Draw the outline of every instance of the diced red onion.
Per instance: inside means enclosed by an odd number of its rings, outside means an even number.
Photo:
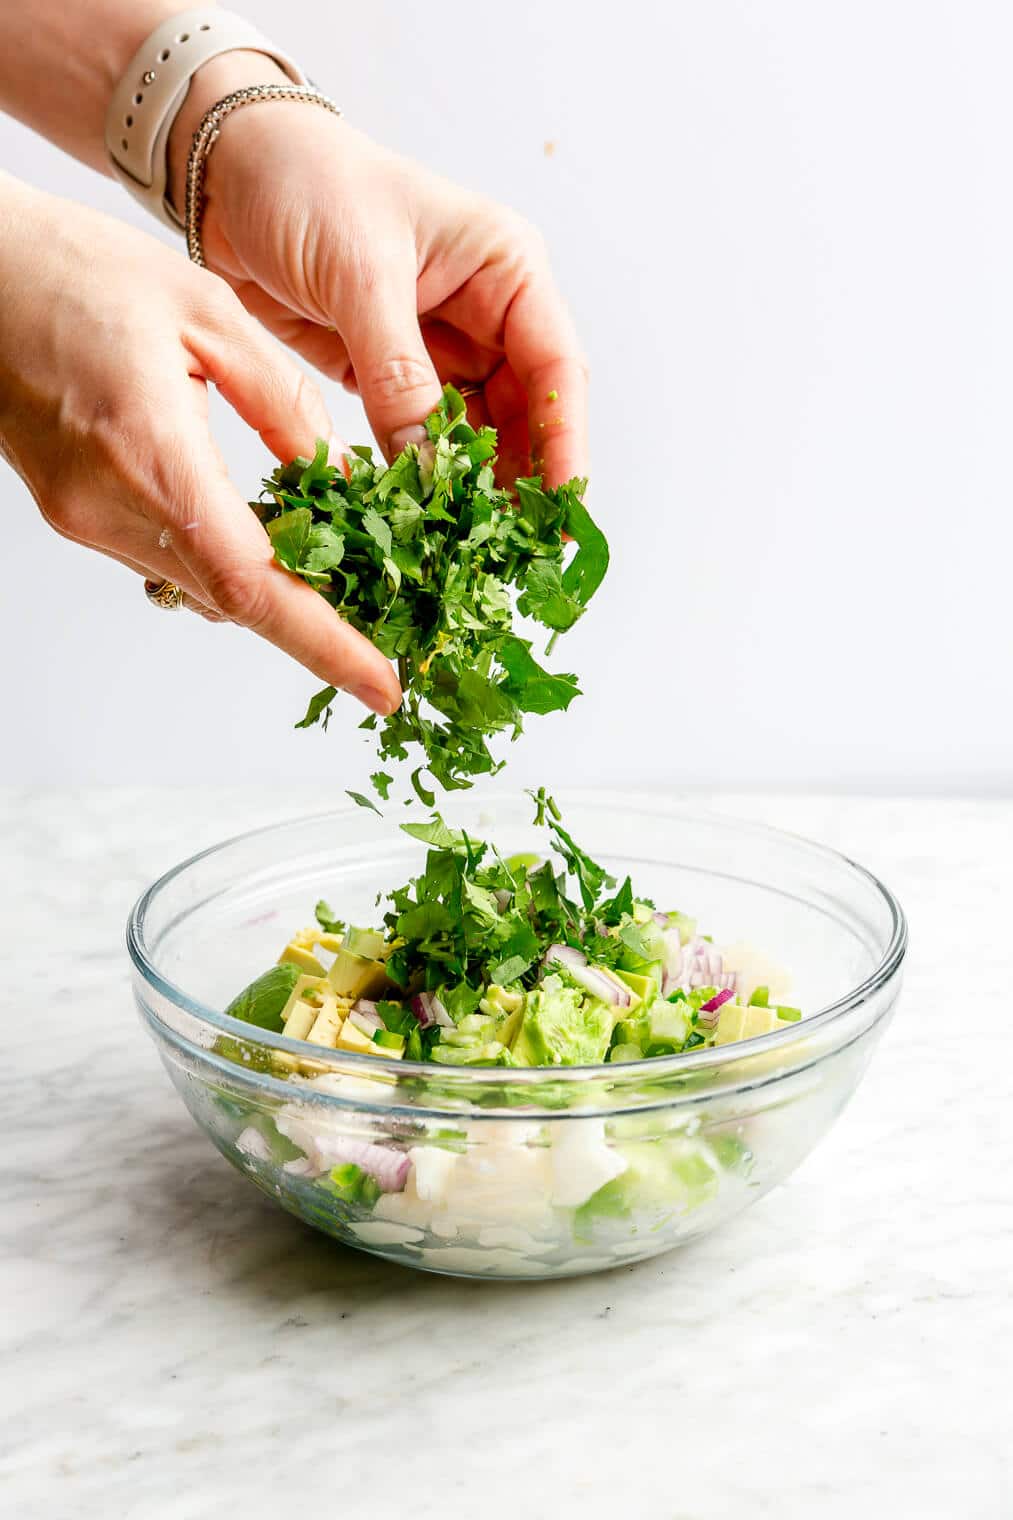
[[[721,1006],[732,998],[733,994],[730,989],[725,989],[716,993],[717,994],[701,1006],[700,1013],[710,1013],[717,1012]]]
[[[416,1018],[421,1028],[428,1028],[434,1026],[437,1021],[432,1007],[433,1001],[432,994],[424,992],[413,997],[410,1005],[412,1013]]]
[[[574,981],[602,1001],[614,1006],[629,1007],[632,993],[622,983],[601,971],[589,966],[583,952],[573,947],[561,944],[554,944],[549,947],[543,958],[543,965],[559,964],[566,968]]]
[[[412,998],[410,1007],[421,1028],[427,1028],[437,1025],[446,1028],[455,1028],[454,1022],[442,1001],[435,993],[423,992]]]
[[[250,1125],[240,1133],[236,1141],[236,1148],[243,1154],[256,1160],[269,1160],[271,1153],[269,1144],[263,1134]]]
[[[587,956],[580,950],[571,946],[557,943],[549,946],[543,957],[543,964],[548,965],[555,962],[573,969],[587,965]]]
[[[294,1176],[304,1176],[313,1175],[318,1170],[311,1159],[305,1156],[300,1156],[283,1164],[283,1171]]]
[[[389,1147],[349,1137],[337,1137],[327,1136],[325,1145],[318,1142],[319,1149],[332,1162],[354,1164],[373,1178],[385,1193],[403,1191],[411,1165],[408,1154]]]
[[[373,1016],[377,1015],[377,1007],[375,1002],[365,998],[358,998],[352,1005],[352,1012],[364,1014],[368,1016]]]
[[[629,989],[603,972],[589,966],[584,965],[569,968],[571,977],[593,995],[611,1006],[629,1007],[631,1000],[631,994]]]
[[[437,1024],[445,1028],[455,1028],[454,1021],[440,998],[436,995],[432,995],[431,1000],[432,1011]]]
[[[655,923],[664,929],[667,929],[669,925],[668,915],[657,910],[653,915]]]
[[[353,1009],[348,1016],[348,1021],[370,1038],[378,1029],[384,1028],[382,1021],[376,1013],[370,1014]]]
[[[509,889],[502,888],[496,890],[493,894],[501,913],[505,911],[511,900],[512,894]]]

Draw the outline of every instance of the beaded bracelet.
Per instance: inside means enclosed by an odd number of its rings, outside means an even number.
[[[342,115],[340,108],[331,100],[312,87],[289,84],[262,84],[241,88],[224,97],[205,114],[194,135],[189,153],[186,172],[184,225],[188,255],[191,261],[200,267],[206,267],[201,232],[207,158],[220,133],[221,125],[227,116],[241,107],[263,100],[294,100],[318,105],[338,116]]]

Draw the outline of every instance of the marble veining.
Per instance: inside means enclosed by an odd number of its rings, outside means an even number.
[[[299,810],[264,791],[136,789],[0,793],[0,912],[3,924],[2,1227],[0,1234],[0,1513],[24,1520],[164,1520],[330,1514],[364,1520],[631,1515],[644,1520],[831,1520],[916,1514],[924,1520],[1006,1520],[1013,1515],[1013,1126],[1009,1121],[1013,1075],[1013,803],[727,794],[714,805],[816,836],[869,864],[898,892],[911,918],[912,944],[902,1004],[854,1101],[826,1141],[786,1184],[736,1222],[673,1255],[599,1276],[556,1283],[480,1284],[412,1274],[335,1246],[275,1209],[218,1157],[180,1105],[132,1011],[122,926],[135,892],[177,858],[237,830]],[[951,978],[973,966],[978,999],[957,1000]]]

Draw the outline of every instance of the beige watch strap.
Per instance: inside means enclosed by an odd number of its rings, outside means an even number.
[[[230,12],[208,7],[189,10],[171,16],[150,34],[135,54],[113,94],[106,117],[105,138],[115,175],[151,213],[178,231],[182,226],[182,218],[166,199],[166,151],[170,130],[187,94],[192,76],[209,60],[227,51],[246,50],[261,52],[274,59],[295,84],[306,85],[309,81],[293,60],[273,46],[250,22]]]

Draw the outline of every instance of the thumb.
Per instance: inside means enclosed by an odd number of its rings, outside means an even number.
[[[421,424],[439,401],[442,389],[434,365],[424,344],[418,320],[414,273],[406,281],[380,280],[363,291],[343,324],[343,335],[358,388],[373,433],[388,460],[394,457],[408,442],[422,440]]]

